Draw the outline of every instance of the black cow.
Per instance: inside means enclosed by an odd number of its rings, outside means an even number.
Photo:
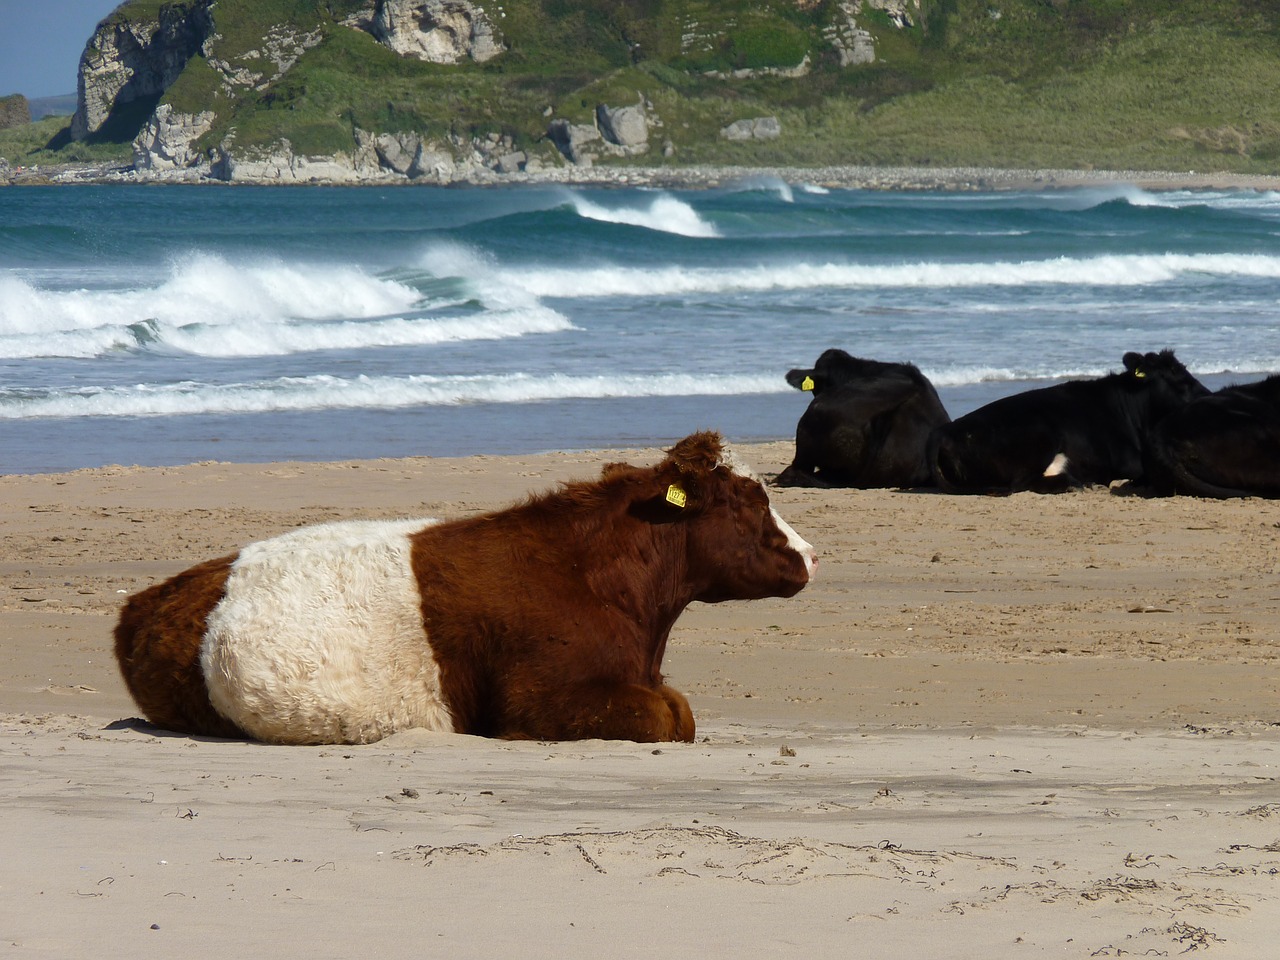
[[[935,430],[929,445],[929,459],[935,482],[944,492],[1003,494],[1024,491],[1054,493],[1089,484],[1107,484],[1116,479],[1143,479],[1143,446],[1152,427],[1164,417],[1208,392],[1168,350],[1157,353],[1125,353],[1124,371],[1092,380],[1072,381],[1001,398]]]
[[[794,388],[812,391],[815,396],[797,424],[795,460],[776,479],[778,485],[796,486],[873,488],[919,486],[931,482],[926,454],[928,439],[933,428],[950,420],[931,382],[914,365],[882,362],[854,357],[840,349],[828,349],[819,357],[813,369],[792,369],[785,377]]]
[[[1248,496],[1280,498],[1280,375],[1273,375],[1259,382],[1229,386],[1194,401],[1164,419],[1154,429],[1145,453],[1146,481],[1157,495],[1185,494],[1219,499]]]

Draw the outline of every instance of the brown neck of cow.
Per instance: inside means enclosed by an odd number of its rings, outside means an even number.
[[[656,683],[670,628],[695,594],[689,579],[684,523],[653,523],[630,514],[628,497],[584,497],[572,487],[498,513],[429,527],[414,536],[414,564],[423,599],[424,625],[447,681],[458,678],[461,691],[453,707],[467,730],[467,719],[494,695],[479,679],[493,670],[526,678],[530,686],[584,682],[603,677],[643,684]]]
[[[687,557],[686,526],[681,523],[654,524],[634,517],[622,510],[608,516],[596,515],[585,517],[579,540],[570,547],[578,553],[585,583],[595,601],[604,608],[614,610],[646,640],[648,666],[653,678],[657,679],[669,634],[677,619],[695,596],[696,585],[691,583]]]

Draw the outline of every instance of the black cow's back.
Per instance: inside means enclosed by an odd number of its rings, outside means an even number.
[[[936,430],[930,443],[929,460],[934,480],[942,490],[955,493],[1011,493],[1025,490],[1051,493],[1086,484],[1108,484],[1115,479],[1139,479],[1144,475],[1143,452],[1150,427],[1194,398],[1208,392],[1167,349],[1158,353],[1127,353],[1124,358],[1125,371],[1092,380],[1072,381],[1001,398]]]
[[[1183,494],[1221,499],[1248,496],[1280,498],[1280,374],[1255,383],[1229,386],[1209,396],[1199,398],[1162,421],[1153,432],[1146,454],[1146,475],[1153,492],[1159,495]]]

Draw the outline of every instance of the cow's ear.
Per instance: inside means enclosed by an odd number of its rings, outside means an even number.
[[[1143,355],[1132,351],[1124,354],[1123,359],[1123,363],[1126,370],[1136,373],[1139,370],[1144,359]]]
[[[669,464],[665,464],[655,472],[652,483],[648,483],[629,509],[630,514],[648,523],[659,524],[677,522],[690,516],[697,511],[701,502],[700,489],[694,477],[675,469]]]
[[[804,391],[813,391],[815,388],[814,370],[810,369],[792,369],[786,375],[786,382],[796,389]]]

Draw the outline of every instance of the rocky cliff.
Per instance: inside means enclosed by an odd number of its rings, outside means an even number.
[[[645,90],[588,80],[582,97],[555,97],[569,75],[627,66],[643,59],[645,43],[682,70],[709,77],[803,76],[816,55],[841,68],[874,61],[874,37],[857,23],[865,11],[884,11],[908,28],[918,19],[918,0],[839,0],[805,32],[767,12],[737,13],[710,24],[696,5],[675,9],[679,36],[652,17],[613,22],[614,37],[600,41],[601,25],[579,31],[597,49],[550,50],[572,32],[562,8],[548,12],[539,0],[326,0],[296,2],[232,0],[129,0],[98,25],[81,58],[72,139],[133,137],[134,168],[140,176],[167,179],[217,178],[292,182],[418,179],[446,182],[483,172],[508,173],[549,163],[591,164],[603,158],[644,156],[665,126],[664,111]],[[321,77],[332,102],[332,60],[354,73],[353,56],[385,75],[392,90],[348,90],[352,104],[315,104]],[[728,140],[768,139],[784,135],[776,117],[723,117],[707,133]],[[463,98],[442,70],[457,70],[458,91],[471,91],[477,102],[450,109],[448,101]],[[770,39],[769,24],[781,24],[787,45]],[[670,157],[676,149],[671,135],[662,137],[661,153]],[[328,108],[321,119],[298,116],[313,107]],[[506,72],[529,74],[515,91]],[[598,18],[600,11],[587,0],[584,15]],[[298,63],[308,79],[291,79]],[[638,77],[652,91],[652,73]],[[562,65],[530,62],[559,57]]]
[[[112,116],[124,114],[129,105],[140,102],[152,107],[181,74],[194,55],[202,52],[213,31],[212,0],[194,0],[188,3],[171,3],[139,15],[131,9],[137,6],[127,3],[99,24],[81,56],[77,86],[78,101],[71,128],[72,140],[82,140],[102,130]]]

